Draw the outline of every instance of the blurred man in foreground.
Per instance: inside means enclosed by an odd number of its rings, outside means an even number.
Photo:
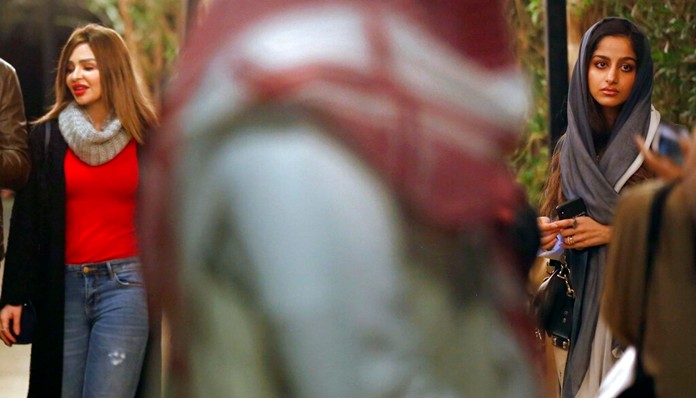
[[[527,106],[526,87],[512,59],[501,1],[395,1],[243,0],[215,3],[184,51],[179,75],[170,92],[163,128],[155,138],[144,185],[145,263],[163,267],[149,270],[151,284],[172,321],[173,349],[170,390],[180,397],[372,397],[537,396],[534,366],[529,366],[531,329],[526,329],[519,239],[510,232],[518,214],[523,214],[525,197],[506,168],[505,156],[517,143],[518,129]],[[521,230],[533,234],[537,230],[532,216]]]

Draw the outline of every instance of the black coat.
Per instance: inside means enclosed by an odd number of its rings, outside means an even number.
[[[29,397],[48,398],[61,396],[63,353],[64,311],[66,204],[66,191],[64,161],[68,147],[59,130],[57,120],[52,120],[49,141],[45,152],[45,124],[37,125],[30,132],[29,142],[32,165],[29,181],[25,187],[16,193],[12,214],[0,305],[21,303],[30,297],[34,303],[38,320],[32,345],[30,372]],[[159,317],[151,317],[151,343],[159,342]],[[159,358],[159,344],[149,344],[148,354]]]

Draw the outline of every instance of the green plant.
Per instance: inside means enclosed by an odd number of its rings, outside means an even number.
[[[170,75],[180,46],[180,40],[184,25],[184,15],[183,4],[181,0],[87,0],[85,5],[94,13],[100,16],[124,36],[126,42],[129,48],[136,55],[136,66],[141,72],[157,103],[161,100],[163,86]]]
[[[578,37],[595,21],[605,16],[621,16],[632,20],[642,27],[650,39],[655,68],[653,103],[661,113],[663,118],[688,126],[696,126],[696,53],[696,3],[692,0],[667,0],[659,2],[652,0],[569,0],[569,37]],[[523,132],[523,140],[511,160],[511,165],[515,171],[519,182],[525,187],[530,203],[538,206],[546,176],[546,170],[549,159],[547,123],[547,94],[544,39],[544,2],[540,0],[512,0],[510,8],[511,21],[516,34],[516,46],[519,58],[531,81],[533,89],[533,108]]]
[[[532,106],[527,117],[526,127],[522,134],[521,144],[510,159],[511,164],[516,173],[518,182],[525,187],[529,201],[533,205],[538,205],[546,178],[549,156],[549,139],[547,129],[548,104],[547,97],[547,86],[545,65],[544,24],[543,12],[544,2],[540,0],[514,0],[510,18],[515,32],[517,56],[526,73],[532,89]]]
[[[180,0],[3,0],[0,4],[0,39],[6,39],[16,30],[21,29],[25,42],[45,42],[46,37],[58,27],[70,30],[85,23],[97,21],[102,24],[113,28],[122,34],[135,60],[136,66],[141,72],[156,102],[159,104],[163,85],[169,76],[179,50],[181,38],[185,23],[185,3]],[[59,46],[63,43],[53,43]]]

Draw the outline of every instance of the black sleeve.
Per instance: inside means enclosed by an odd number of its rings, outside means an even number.
[[[44,160],[44,124],[34,127],[30,133],[29,142],[30,155],[32,164],[30,171],[28,183],[16,192],[13,206],[9,232],[7,252],[5,260],[2,288],[2,295],[0,299],[0,305],[11,304],[15,305],[23,303],[32,296],[39,252],[40,233],[39,220],[44,209],[40,206],[39,183],[40,166]]]
[[[529,203],[525,201],[523,206],[517,210],[514,220],[507,228],[508,238],[512,246],[513,253],[518,263],[520,275],[526,277],[536,258],[540,244],[541,235],[537,223],[538,213]]]

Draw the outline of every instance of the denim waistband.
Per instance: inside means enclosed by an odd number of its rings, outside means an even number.
[[[132,257],[92,263],[70,264],[66,264],[66,271],[71,272],[76,272],[84,274],[90,274],[102,272],[110,273],[114,270],[118,270],[129,266],[138,267],[140,263],[140,258],[136,256],[137,257]]]

